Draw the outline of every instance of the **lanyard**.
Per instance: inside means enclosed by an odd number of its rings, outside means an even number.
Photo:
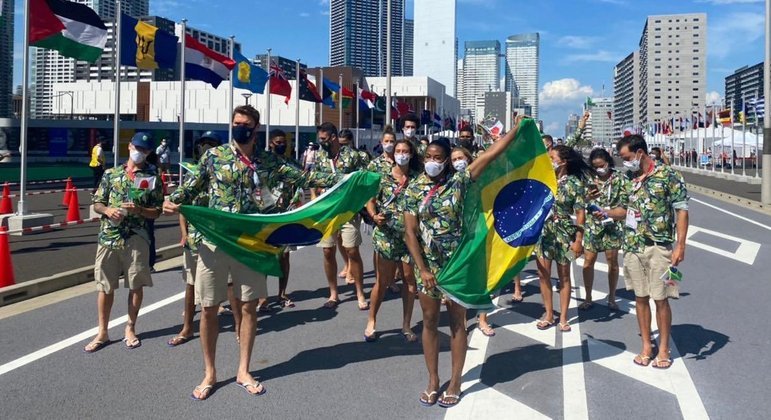
[[[426,206],[429,202],[430,202],[432,198],[443,185],[445,180],[443,179],[437,184],[433,187],[432,187],[427,195],[424,199],[420,207],[420,211],[421,213]]]
[[[403,190],[407,184],[409,179],[406,175],[403,182],[402,182],[396,189],[389,198],[389,199],[384,202],[382,206],[383,207],[385,207],[392,203],[398,196]]]

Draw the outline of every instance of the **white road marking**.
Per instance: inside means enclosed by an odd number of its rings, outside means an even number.
[[[758,226],[771,231],[771,226],[765,225],[761,223],[743,216],[737,214],[716,206],[694,198],[691,198],[691,201],[693,201],[721,212],[732,216],[739,219]]]
[[[689,226],[687,237],[688,238],[687,245],[720,255],[749,265],[753,265],[761,247],[761,244],[741,238],[733,236],[723,233],[695,226]],[[728,251],[692,240],[691,237],[697,233],[702,233],[735,242],[739,244],[738,248],[734,252]]]
[[[584,370],[584,363],[582,351],[582,343],[580,329],[580,323],[576,322],[571,325],[571,332],[560,333],[562,337],[562,368],[563,390],[563,410],[564,419],[589,419]],[[576,297],[569,300],[568,319],[573,315],[577,316],[577,301],[579,297],[579,289],[575,287]],[[570,264],[570,275],[574,285],[577,280],[574,271],[574,265]],[[559,324],[555,330],[559,332]]]
[[[0,376],[66,348],[96,335],[98,328],[96,327],[78,334],[16,359],[10,362],[0,365]],[[142,308],[138,316],[144,315],[175,302],[184,298],[184,292],[183,292]],[[128,315],[123,316],[112,320],[108,323],[108,328],[113,328],[128,322]]]

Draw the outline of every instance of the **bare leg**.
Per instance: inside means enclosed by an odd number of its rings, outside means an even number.
[[[205,375],[197,390],[194,391],[194,396],[201,398],[203,393],[208,398],[209,392],[201,392],[200,390],[207,386],[213,386],[216,382],[216,369],[215,365],[216,345],[219,332],[219,324],[217,316],[219,305],[208,307],[202,308],[201,313],[200,336],[204,361]]]
[[[239,384],[251,384],[255,382],[249,370],[249,366],[254,344],[256,332],[257,322],[256,311],[257,299],[247,302],[241,302],[242,323],[242,327],[239,332],[240,340],[240,351],[238,372],[236,379]],[[256,387],[248,387],[247,391],[251,393],[260,393],[263,389],[261,385]]]
[[[233,316],[234,320],[234,330],[237,341],[239,338],[239,334],[241,322],[242,321],[241,304],[240,300],[236,299],[234,292],[233,285],[231,282],[228,286],[228,299],[230,303]]]
[[[393,277],[396,267],[396,262],[387,259],[378,254],[376,259],[378,260],[376,278],[375,284],[370,295],[371,303],[369,310],[368,321],[364,332],[365,336],[371,336],[376,330],[376,325],[377,315],[385,295],[386,290],[390,281]]]
[[[523,299],[521,281],[521,276],[519,273],[514,279],[514,288],[513,299],[515,302],[522,301]]]
[[[96,343],[100,342],[105,343],[109,341],[108,327],[111,310],[114,300],[114,292],[109,294],[102,292],[98,292],[97,299],[98,321],[98,331],[95,337],[85,348],[85,350],[90,351],[99,347]]]
[[[411,322],[414,306],[415,296],[417,288],[416,281],[413,269],[411,265],[407,263],[401,263],[403,275],[403,286],[401,290],[403,306],[403,323],[402,332],[412,334]]]
[[[363,281],[363,262],[358,247],[352,248],[344,248],[348,256],[348,277],[353,279],[355,285],[357,297],[360,309],[366,308],[367,303],[366,296],[364,292]]]
[[[351,277],[349,261],[349,255],[346,253],[342,243],[342,236],[338,235],[336,240],[337,248],[342,258],[344,263],[343,268],[339,274],[339,277],[345,278],[347,284],[352,284]]]
[[[551,265],[552,261],[542,258],[537,258],[537,266],[539,277],[540,290],[545,310],[542,320],[548,322],[553,322],[554,318],[553,309],[553,301],[551,279]]]
[[[641,355],[650,356],[652,352],[651,335],[651,313],[649,301],[649,297],[635,297],[637,318],[642,342],[642,348]]]
[[[438,333],[438,326],[440,306],[440,301],[432,298],[420,292],[419,297],[423,314],[423,320],[422,343],[425,361],[428,372],[428,385],[426,390],[430,392],[439,390],[438,361],[439,346]]]
[[[607,250],[605,255],[608,265],[608,274],[609,286],[608,301],[610,305],[610,301],[611,302],[615,303],[616,290],[617,288],[619,277],[619,273],[618,250]]]
[[[330,247],[328,248],[323,248],[324,264],[324,268],[330,291],[329,301],[330,299],[335,301],[339,300],[338,294],[337,275],[336,247]]]
[[[583,269],[583,278],[585,290],[585,301],[579,308],[588,308],[588,305],[593,302],[592,295],[594,276],[594,268],[597,258],[597,253],[585,251]]]
[[[657,312],[656,316],[657,320],[657,325],[659,333],[659,346],[657,358],[660,360],[665,360],[669,359],[669,344],[672,320],[671,308],[668,299],[664,299],[655,301]]]
[[[280,302],[283,299],[288,299],[286,292],[288,284],[289,275],[290,269],[290,261],[289,259],[290,253],[286,252],[280,256],[280,262],[283,274],[283,276],[279,277],[279,288],[278,297]]]
[[[570,268],[570,264],[561,265],[557,264],[559,280],[560,292],[560,323],[564,325],[568,324],[568,309],[571,297],[571,287]]]
[[[187,284],[185,290],[185,303],[182,329],[177,336],[184,337],[191,337],[193,334],[193,322],[195,311],[195,295],[194,286]]]
[[[460,395],[460,389],[462,381],[461,378],[467,350],[466,315],[466,308],[452,301],[448,302],[448,310],[450,318],[451,342],[452,375],[447,388],[447,394]]]
[[[130,342],[136,338],[135,326],[139,311],[140,310],[143,298],[143,290],[141,287],[135,290],[130,290],[128,296],[128,321],[126,325],[124,337]]]

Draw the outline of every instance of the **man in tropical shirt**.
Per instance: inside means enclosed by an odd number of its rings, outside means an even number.
[[[149,263],[150,242],[145,220],[160,217],[163,200],[162,187],[155,171],[150,171],[145,160],[153,149],[153,141],[148,133],[138,132],[133,137],[129,145],[130,159],[122,166],[110,169],[105,172],[93,197],[94,211],[102,216],[98,238],[98,245],[94,272],[98,295],[98,331],[96,336],[83,350],[88,353],[93,353],[109,343],[108,324],[114,297],[114,290],[118,288],[120,275],[124,274],[124,286],[129,289],[128,320],[125,329],[123,341],[128,348],[133,349],[142,345],[136,334],[135,325],[143,297],[143,287],[152,287]]]
[[[668,297],[678,297],[678,286],[669,281],[672,268],[677,266],[684,260],[687,232],[689,223],[688,206],[689,196],[682,175],[667,165],[657,164],[648,154],[647,144],[642,136],[632,135],[618,140],[617,149],[624,162],[624,166],[632,177],[627,194],[627,199],[622,207],[608,211],[612,218],[625,222],[624,259],[624,272],[627,290],[634,290],[636,301],[636,310],[642,342],[642,350],[633,361],[640,366],[648,366],[654,356],[651,341],[651,312],[649,300],[653,299],[656,305],[656,318],[659,335],[659,347],[652,364],[654,368],[667,369],[673,364],[669,352],[669,345],[672,317]]]

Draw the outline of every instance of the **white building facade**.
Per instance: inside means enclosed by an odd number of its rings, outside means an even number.
[[[509,36],[506,41],[505,90],[523,99],[532,109],[534,119],[539,120],[539,102],[538,95],[540,55],[540,33],[526,33]]]
[[[614,138],[614,130],[612,117],[613,113],[613,98],[592,98],[592,104],[586,107],[590,113],[590,117],[587,123],[584,135],[585,139],[596,144],[601,144],[607,146],[613,143]]]
[[[486,92],[498,90],[499,86],[500,62],[499,58],[501,50],[501,45],[499,41],[496,40],[492,41],[467,41],[465,44],[465,52],[463,62],[463,94],[461,98],[461,107],[465,110],[470,110],[472,115],[476,118],[483,118],[484,116],[476,115],[476,108],[477,98],[481,96]]]
[[[456,84],[457,76],[456,72],[457,52],[456,29],[456,0],[422,0],[414,2],[414,40],[413,75],[430,77],[447,87],[447,93],[451,96],[456,96]]]
[[[626,57],[614,67],[614,112],[613,117],[614,133],[614,137],[619,138],[625,128],[640,128],[642,124],[640,117],[640,77],[639,52],[635,51]]]

